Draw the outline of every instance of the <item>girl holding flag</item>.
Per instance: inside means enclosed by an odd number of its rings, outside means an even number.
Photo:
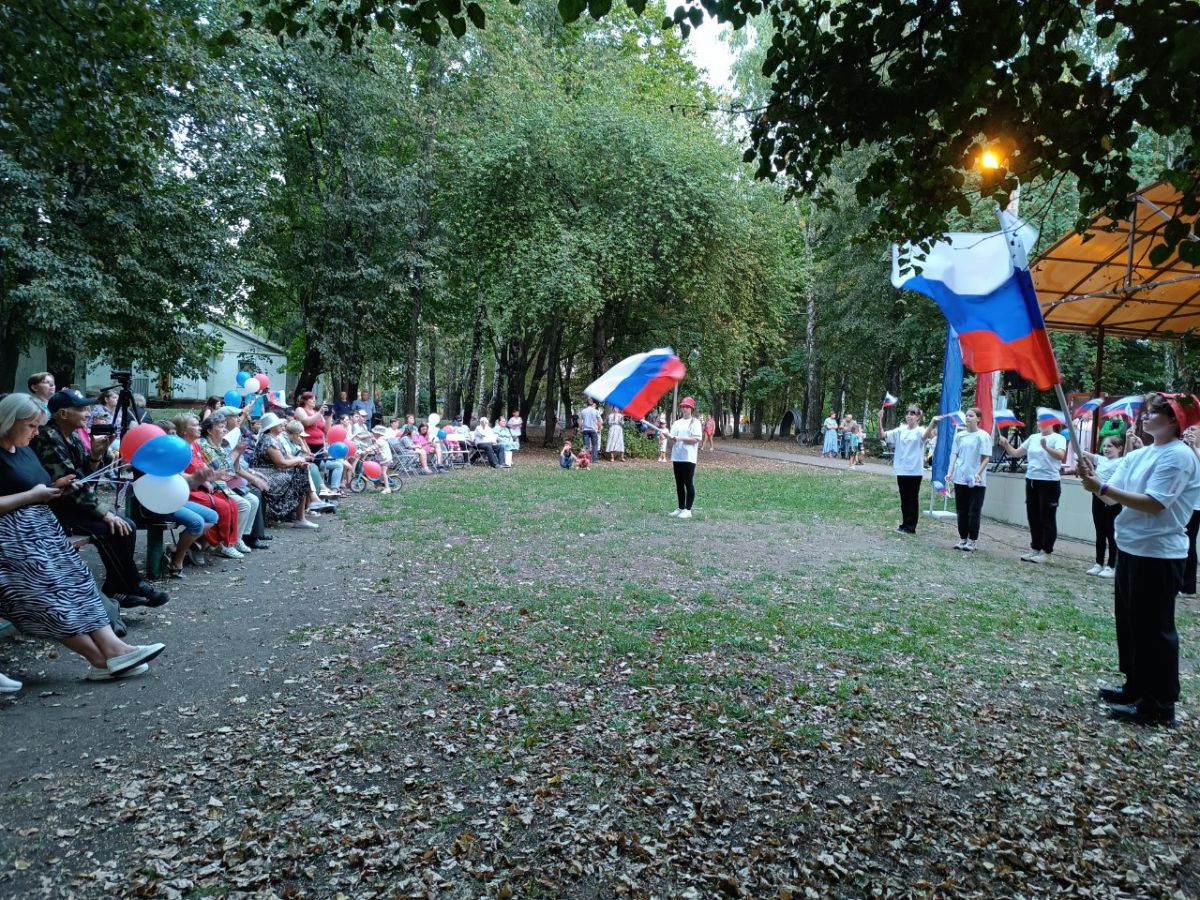
[[[980,524],[981,512],[986,491],[986,472],[992,449],[991,435],[978,427],[982,416],[981,409],[971,407],[964,413],[965,429],[955,433],[946,479],[955,485],[955,502],[960,540],[955,549],[971,552],[976,550]],[[933,428],[944,417],[935,415],[933,422]]]
[[[999,442],[1007,454],[1015,458],[1026,457],[1028,461],[1026,472],[1026,508],[1031,540],[1031,551],[1021,556],[1021,560],[1043,564],[1053,552],[1057,536],[1057,510],[1061,494],[1061,465],[1067,454],[1067,440],[1055,430],[1067,423],[1061,412],[1044,408],[1038,408],[1038,433],[1028,438],[1020,448],[1014,448],[1006,438],[1001,435]]]
[[[892,395],[885,395],[885,402],[878,415],[878,431],[886,443],[893,448],[893,468],[900,494],[902,521],[896,530],[901,533],[915,534],[919,515],[919,500],[920,488],[923,477],[924,445],[936,430],[936,422],[927,428],[921,428],[922,411],[917,405],[910,405],[906,410],[904,424],[886,432],[883,426],[884,410],[890,405],[886,399]]]
[[[694,476],[698,454],[699,445],[702,439],[702,428],[698,419],[693,417],[695,402],[689,395],[681,400],[679,406],[679,417],[670,428],[669,437],[673,444],[671,454],[677,493],[678,506],[671,516],[683,519],[692,519],[692,507],[695,499]]]

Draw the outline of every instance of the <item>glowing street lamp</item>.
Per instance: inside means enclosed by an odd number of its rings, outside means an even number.
[[[994,151],[990,150],[986,150],[980,155],[979,164],[982,169],[989,170],[997,170],[1001,168],[1002,164],[1000,159]]]

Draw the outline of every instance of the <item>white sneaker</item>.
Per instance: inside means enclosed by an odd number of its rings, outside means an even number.
[[[976,541],[968,539],[962,549],[965,551],[972,552],[976,551],[977,549]]]
[[[683,509],[685,510],[680,511],[678,518],[683,519],[692,519],[693,515],[691,510]]]
[[[1092,576],[1099,576],[1105,567],[1098,563],[1090,567],[1086,572],[1087,575]]]
[[[293,528],[317,530],[320,526],[316,523],[306,519],[302,519],[298,521],[293,521],[292,526]]]
[[[1022,558],[1033,563],[1041,564],[1047,562],[1047,555],[1040,551],[1038,551]]]
[[[252,549],[245,543],[243,539],[239,539],[237,543],[233,547],[244,556],[251,553]]]
[[[218,555],[224,558],[237,560],[243,558],[243,554],[233,547],[223,545],[217,551]]]
[[[672,517],[679,517],[684,510],[677,508],[669,514]]]
[[[1023,561],[1033,561],[1033,556],[1039,555],[1040,551],[1031,550],[1021,556],[1020,559]]]
[[[0,693],[14,693],[20,691],[23,686],[21,682],[10,678],[2,673],[0,673]]]
[[[1101,578],[1111,579],[1115,577],[1115,571],[1112,567],[1104,566],[1097,575]]]
[[[955,546],[954,544],[954,549],[959,550],[965,550],[968,542],[967,539],[961,539]]]
[[[104,669],[99,669],[91,666],[85,677],[87,681],[104,681],[121,680],[146,674],[149,670],[149,664],[143,663],[132,668],[116,674],[110,672]]]
[[[151,661],[164,651],[165,645],[161,643],[137,646],[129,652],[107,660],[106,667],[108,672],[113,675],[118,675]]]

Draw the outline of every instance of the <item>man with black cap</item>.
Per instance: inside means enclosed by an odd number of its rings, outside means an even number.
[[[101,590],[123,607],[146,606],[158,607],[168,602],[169,596],[141,578],[134,557],[136,534],[135,525],[128,519],[114,511],[99,496],[92,482],[64,495],[50,504],[67,535],[87,535],[98,550],[106,569],[106,577]],[[83,425],[86,410],[98,401],[94,398],[87,398],[77,391],[61,390],[51,396],[48,402],[50,418],[32,444],[32,448],[54,481],[71,474],[78,481],[104,465],[108,451],[108,438],[96,437],[90,452],[75,432]]]

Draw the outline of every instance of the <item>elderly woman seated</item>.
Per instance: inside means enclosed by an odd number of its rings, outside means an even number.
[[[483,453],[492,467],[497,468],[502,467],[503,463],[500,454],[499,441],[495,432],[490,426],[489,420],[485,417],[480,417],[473,434],[473,440],[475,447]]]
[[[218,555],[230,559],[241,559],[249,549],[241,551],[240,524],[244,519],[242,514],[249,515],[249,508],[239,503],[240,498],[230,490],[224,479],[232,472],[217,472],[210,467],[200,447],[201,423],[195,415],[181,414],[173,419],[177,435],[188,442],[192,451],[192,459],[183,474],[200,477],[191,479],[189,501],[212,509],[217,515],[217,524],[206,531],[205,538]],[[202,423],[207,430],[219,420],[211,416]]]
[[[0,617],[11,621],[23,634],[58,641],[91,663],[86,678],[97,682],[144,674],[150,661],[165,649],[162,643],[139,646],[127,644],[114,634],[101,595],[89,570],[67,537],[47,503],[71,491],[74,477],[68,475],[51,484],[51,478],[28,446],[44,416],[41,406],[28,394],[14,393],[0,400]]]
[[[290,518],[294,528],[318,529],[320,525],[305,518],[309,500],[310,490],[308,475],[308,464],[304,459],[290,455],[281,434],[285,422],[275,413],[268,413],[259,420],[259,437],[255,452],[255,471],[267,480],[268,486],[265,497],[271,517],[282,520]]]
[[[320,468],[316,462],[317,455],[309,450],[306,441],[306,430],[299,421],[293,420],[286,423],[283,435],[288,456],[304,459],[308,466],[308,473],[311,489],[309,496],[308,510],[312,512],[336,510],[336,506],[320,498],[321,492],[326,489]]]

